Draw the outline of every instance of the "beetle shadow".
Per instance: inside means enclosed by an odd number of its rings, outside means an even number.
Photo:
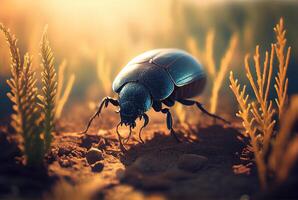
[[[211,170],[217,170],[225,176],[234,176],[231,167],[239,161],[239,154],[246,145],[239,139],[241,135],[238,130],[232,127],[224,127],[220,125],[213,125],[208,127],[197,127],[196,131],[192,130],[192,136],[183,129],[176,129],[177,134],[183,141],[177,142],[171,135],[167,134],[163,131],[154,132],[152,138],[142,143],[132,145],[127,151],[121,155],[120,160],[125,165],[125,170],[119,176],[120,181],[144,192],[153,191],[167,191],[166,196],[170,197],[172,192],[176,190],[176,186],[188,180],[199,180],[198,177],[202,176],[202,173],[212,176]],[[200,156],[197,158],[203,158],[202,163],[206,157],[207,163],[199,170],[196,169],[196,162],[192,160],[186,161],[182,159],[186,155],[191,155]],[[212,187],[217,187],[208,183],[208,176],[204,175],[204,178],[200,181],[206,187],[210,187],[212,192]],[[190,166],[189,169],[180,166]]]
[[[177,141],[167,130],[155,131],[153,132],[153,136],[145,141],[144,143],[136,142],[130,143],[129,146],[130,148],[120,156],[121,161],[127,166],[130,164],[130,160],[151,152],[154,151],[173,150],[183,153],[190,153],[193,151],[200,151],[200,153],[205,155],[212,154],[213,150],[220,149],[222,153],[229,154],[235,152],[241,151],[245,147],[247,143],[240,132],[236,128],[232,126],[212,125],[207,127],[203,127],[186,125],[178,125],[175,130],[176,134],[180,141]],[[134,141],[138,141],[135,138]]]

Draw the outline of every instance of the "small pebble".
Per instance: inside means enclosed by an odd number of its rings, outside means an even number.
[[[71,167],[73,164],[69,159],[65,158],[60,158],[59,161],[58,161],[61,167],[66,168]]]
[[[90,165],[96,163],[98,161],[103,160],[103,156],[101,151],[95,148],[91,148],[86,154],[86,159],[87,161]]]
[[[190,172],[195,172],[201,169],[206,163],[208,159],[205,157],[200,155],[192,154],[185,154],[181,156],[180,157],[178,161],[177,165],[179,169],[184,170]]]
[[[74,148],[70,145],[61,145],[60,147],[59,145],[58,156],[61,156],[70,154],[73,149]]]
[[[123,169],[119,169],[116,171],[116,175],[119,180],[123,180],[125,177],[125,171]]]
[[[99,142],[100,140],[100,138],[96,135],[87,135],[87,134],[83,136],[81,146],[86,148],[89,149],[94,145],[92,144],[95,144]]]
[[[91,165],[91,168],[93,172],[101,172],[102,171],[104,167],[104,163],[101,161],[96,162],[95,164]]]
[[[132,163],[132,167],[144,173],[148,173],[155,172],[164,171],[168,166],[169,165],[167,159],[161,159],[160,157],[153,154],[149,154],[137,158],[133,164]]]

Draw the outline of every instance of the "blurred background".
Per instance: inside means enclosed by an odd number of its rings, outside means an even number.
[[[131,59],[144,51],[156,48],[174,47],[191,51],[204,64],[205,60],[204,55],[208,33],[213,33],[214,39],[214,50],[213,54],[217,69],[233,34],[238,36],[238,42],[229,66],[229,71],[233,70],[237,77],[245,82],[244,65],[244,57],[246,53],[254,54],[255,45],[260,44],[263,55],[265,50],[270,48],[270,43],[275,42],[273,27],[278,22],[280,17],[284,18],[287,35],[288,43],[292,48],[291,58],[288,71],[289,83],[289,94],[298,93],[298,71],[297,64],[298,38],[298,1],[277,1],[211,0],[117,0],[53,0],[49,1],[39,0],[0,0],[0,21],[16,35],[21,52],[30,52],[34,57],[34,66],[40,71],[40,58],[39,54],[40,40],[44,27],[47,23],[49,37],[54,54],[57,68],[62,63],[66,64],[65,79],[71,75],[75,75],[74,85],[67,104],[68,108],[76,103],[96,102],[105,95],[113,95],[109,89],[113,79],[123,66]],[[10,111],[9,101],[6,95],[8,88],[5,81],[9,76],[10,72],[9,61],[9,52],[3,35],[0,36],[0,109],[2,117]],[[219,97],[231,101],[231,108],[235,105],[233,96],[228,87],[228,72],[223,82]],[[210,94],[208,86],[203,96],[207,99]]]

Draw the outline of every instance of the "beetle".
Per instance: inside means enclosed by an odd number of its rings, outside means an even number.
[[[107,107],[109,103],[120,108],[116,112],[120,113],[121,120],[117,126],[116,130],[119,140],[121,150],[125,150],[122,142],[122,138],[117,128],[121,125],[129,126],[130,131],[126,141],[130,138],[132,130],[136,125],[136,119],[144,119],[144,123],[139,132],[139,138],[140,142],[144,143],[141,136],[141,131],[149,122],[149,118],[146,112],[152,107],[156,112],[160,112],[166,115],[167,128],[175,138],[179,141],[173,129],[172,115],[169,108],[163,108],[163,104],[170,108],[177,102],[187,106],[195,105],[204,113],[216,119],[229,123],[221,117],[210,113],[199,102],[189,99],[200,94],[203,90],[207,80],[207,76],[203,67],[195,58],[185,51],[177,49],[156,49],[145,52],[131,60],[120,72],[113,81],[112,88],[118,95],[118,99],[114,99],[110,97],[105,97],[98,106],[98,110],[90,119],[83,134],[87,132],[94,118],[98,116],[101,112],[103,107]]]

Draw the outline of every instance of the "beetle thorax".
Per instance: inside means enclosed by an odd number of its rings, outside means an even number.
[[[135,82],[130,82],[126,84],[125,84],[119,93],[120,114],[121,118],[121,123],[135,127],[135,121],[138,117],[142,116],[145,112],[149,110],[152,105],[152,99],[150,93],[147,88],[143,85],[139,83]]]

